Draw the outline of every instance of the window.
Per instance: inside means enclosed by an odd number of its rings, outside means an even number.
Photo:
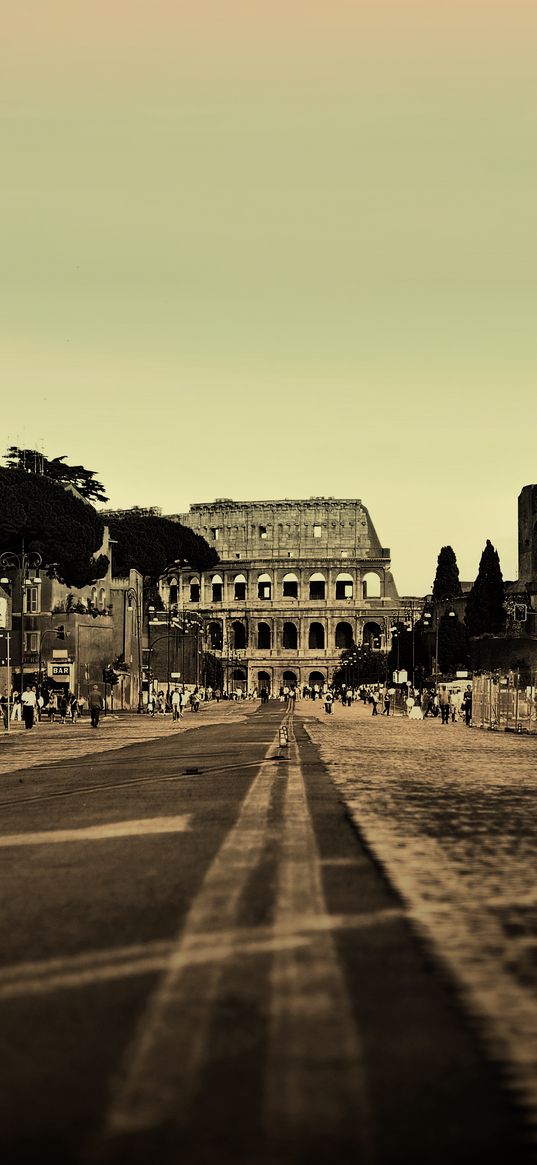
[[[317,650],[324,649],[325,643],[325,633],[323,625],[319,623],[312,623],[310,626],[309,633],[308,646],[310,650]]]
[[[223,643],[223,633],[222,624],[219,622],[213,622],[209,624],[208,631],[208,638],[209,648],[212,650],[216,650],[221,651]]]
[[[336,600],[353,599],[353,583],[352,576],[348,574],[339,574],[336,580],[336,590],[335,594]]]
[[[282,648],[286,650],[296,650],[298,646],[298,633],[296,625],[291,622],[286,622],[283,627],[282,640]]]
[[[210,532],[211,534],[211,539],[216,542],[219,538],[219,528],[217,527],[213,527],[215,528],[211,528]]]
[[[267,537],[267,530],[266,526],[260,525],[259,530],[259,534],[261,539],[266,539]]]
[[[340,649],[349,650],[353,645],[353,633],[352,626],[348,623],[342,622],[337,625],[335,635],[335,645],[336,649]]]
[[[295,574],[289,573],[284,576],[282,586],[283,598],[298,598],[298,579]]]
[[[381,580],[378,574],[374,572],[367,572],[363,578],[363,598],[380,597],[381,595]]]
[[[310,600],[324,600],[326,591],[326,583],[323,575],[319,573],[311,575],[309,582],[309,596]]]
[[[222,602],[223,594],[223,582],[222,578],[218,575],[213,576],[211,585],[212,589],[212,602]]]
[[[313,537],[316,539],[320,539],[322,536],[322,529],[321,525],[315,524],[314,523],[313,530]]]
[[[258,577],[258,598],[262,600],[271,600],[271,580],[269,574],[264,574]]]
[[[244,575],[239,575],[235,577],[234,584],[234,599],[237,601],[246,601],[246,579]]]
[[[190,579],[190,602],[195,603],[200,603],[200,581],[196,578]]]
[[[38,653],[38,631],[24,631],[24,653]]]
[[[40,592],[40,588],[36,586],[26,587],[24,593],[24,613],[34,613],[40,610],[39,596]]]
[[[239,621],[234,621],[231,626],[232,638],[232,643],[233,649],[245,649],[247,644],[246,629],[244,624]]]
[[[178,602],[178,586],[176,582],[170,584],[169,593],[169,602],[170,606],[176,606]]]
[[[264,622],[260,622],[258,626],[257,645],[258,649],[267,650],[271,648],[271,633],[270,626]]]

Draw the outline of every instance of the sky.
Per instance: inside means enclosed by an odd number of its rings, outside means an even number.
[[[191,0],[23,0],[3,8],[0,112],[3,170],[1,187],[0,416],[3,443],[36,447],[96,470],[115,507],[154,505],[175,514],[197,501],[323,496],[362,499],[391,558],[400,594],[430,591],[440,546],[454,546],[462,579],[474,579],[487,537],[497,546],[505,578],[516,578],[517,497],[523,485],[537,480],[535,450],[537,250],[537,4],[532,0]]]

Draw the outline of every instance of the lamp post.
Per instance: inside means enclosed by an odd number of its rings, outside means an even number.
[[[127,601],[127,610],[135,610],[135,620],[137,644],[138,695],[138,714],[141,714],[143,705],[142,700],[142,658],[141,635],[141,613],[140,596],[138,590],[133,587],[129,587],[125,593]]]
[[[22,698],[24,683],[24,611],[26,588],[40,585],[41,581],[40,577],[35,573],[41,568],[43,560],[41,555],[37,552],[26,552],[24,546],[24,539],[22,539],[20,554],[10,551],[3,552],[0,556],[0,567],[3,571],[14,570],[19,572],[20,580],[19,592],[20,608],[20,693]],[[11,586],[11,580],[6,576],[2,576],[0,580],[2,586]],[[30,571],[34,571],[34,577],[30,578]]]
[[[445,605],[449,604],[449,610],[444,610],[443,614],[447,614],[449,618],[456,618],[456,613],[452,606],[453,600],[453,596],[444,596],[440,599],[435,599],[431,593],[425,597],[425,601],[426,605],[423,613],[423,621],[426,628],[430,627],[431,620],[433,620],[435,635],[435,668],[434,675],[435,687],[438,683],[439,663],[439,634],[440,620],[438,616],[438,608],[440,603]]]

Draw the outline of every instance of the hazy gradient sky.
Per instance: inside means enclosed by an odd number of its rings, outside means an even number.
[[[197,0],[195,5],[178,0],[23,0],[3,5],[1,247],[1,413],[3,442],[36,446],[96,469],[115,506],[155,504],[172,513],[216,497],[360,497],[369,508],[383,544],[391,547],[395,578],[402,594],[429,590],[440,545],[453,544],[463,578],[473,578],[487,536],[498,546],[505,577],[516,577],[516,499],[522,484],[537,481],[535,442],[537,195],[537,5],[529,0],[346,0]]]

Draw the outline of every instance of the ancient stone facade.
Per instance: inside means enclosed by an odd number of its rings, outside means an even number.
[[[537,484],[523,486],[518,499],[518,581],[522,586],[527,586],[531,592],[537,590]]]
[[[186,567],[169,576],[163,584],[164,602],[177,603],[184,613],[196,612],[202,621],[204,649],[221,658],[226,687],[276,690],[285,682],[296,686],[329,680],[340,663],[342,650],[367,642],[375,650],[384,650],[389,638],[390,612],[398,607],[398,596],[390,570],[390,550],[382,548],[366,507],[358,500],[314,499],[243,502],[223,498],[209,504],[194,504],[188,513],[173,517],[204,537],[220,556],[219,566],[198,574]]]

